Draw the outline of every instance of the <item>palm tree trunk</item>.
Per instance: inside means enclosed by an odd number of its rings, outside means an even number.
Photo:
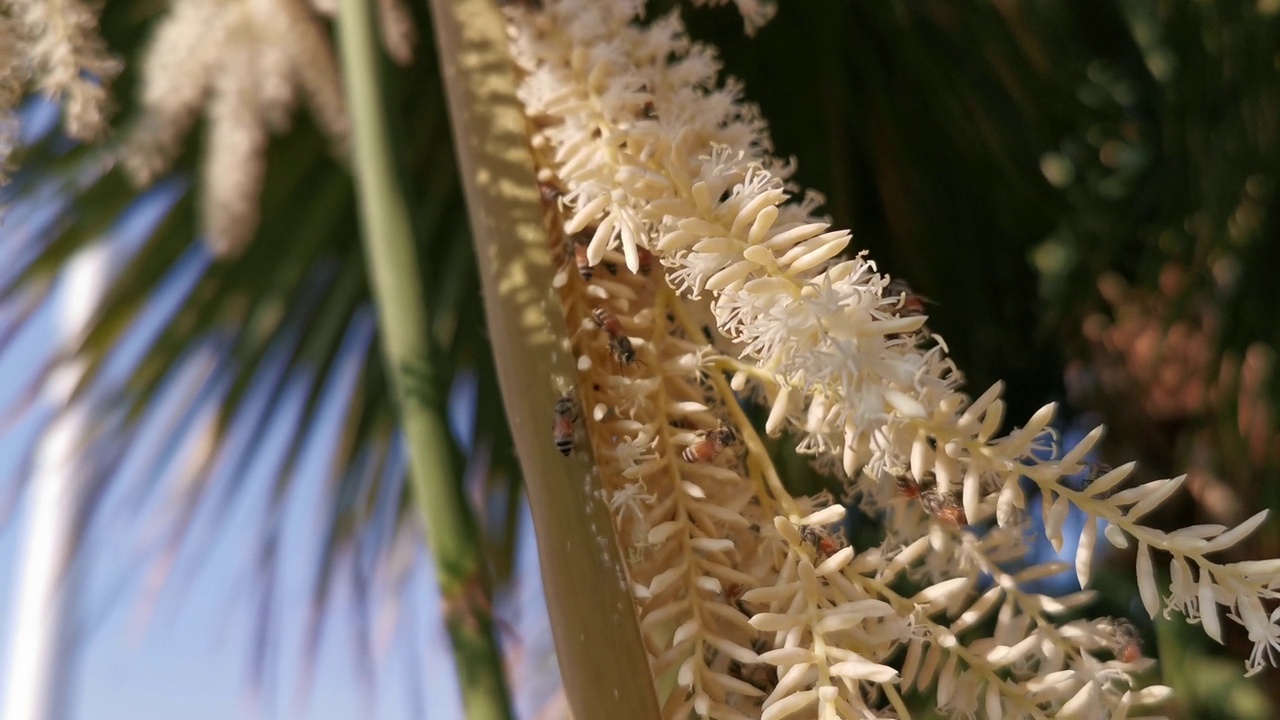
[[[372,4],[365,0],[343,0],[340,7],[340,41],[345,85],[352,116],[355,140],[355,166],[363,240],[379,315],[384,360],[393,379],[409,453],[411,488],[424,519],[445,609],[445,623],[452,642],[465,711],[469,720],[504,720],[512,716],[501,659],[493,633],[489,583],[481,552],[482,544],[459,477],[452,469],[444,397],[437,374],[434,349],[429,338],[426,305],[419,261],[404,196],[393,167],[378,70],[379,54],[370,17]]]

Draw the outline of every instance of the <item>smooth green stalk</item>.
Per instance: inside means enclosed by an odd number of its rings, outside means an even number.
[[[437,47],[446,86],[451,121],[483,285],[487,323],[506,410],[526,484],[535,529],[547,603],[566,695],[575,718],[582,720],[653,720],[660,717],[652,679],[606,505],[586,441],[567,459],[553,445],[551,422],[554,402],[577,381],[559,302],[551,285],[554,272],[538,199],[525,119],[515,95],[515,79],[502,20],[494,0],[431,0]]]
[[[345,84],[355,137],[355,169],[364,247],[371,272],[371,283],[378,309],[383,352],[394,386],[409,455],[412,493],[424,520],[443,598],[445,623],[452,642],[466,716],[471,720],[503,720],[513,717],[504,680],[502,660],[493,635],[489,587],[473,515],[451,463],[445,408],[429,334],[428,314],[419,263],[404,196],[392,163],[378,69],[379,53],[370,15],[372,4],[366,0],[343,0],[340,7],[340,42]]]

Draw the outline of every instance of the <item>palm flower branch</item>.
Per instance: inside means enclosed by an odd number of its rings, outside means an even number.
[[[1165,534],[1138,522],[1179,488],[1183,478],[1155,481],[1109,495],[1132,471],[1132,464],[1097,476],[1084,490],[1065,483],[1101,436],[1100,427],[1064,454],[1047,428],[1055,409],[1046,405],[1023,427],[1000,437],[1004,408],[999,383],[974,401],[959,393],[959,375],[910,292],[893,288],[863,256],[840,260],[850,236],[814,214],[814,199],[789,204],[791,168],[772,157],[764,124],[735,84],[718,85],[713,50],[690,42],[674,14],[640,26],[638,6],[564,1],[511,9],[514,54],[525,76],[519,95],[533,121],[544,196],[557,207],[552,226],[572,260],[557,281],[578,348],[580,383],[597,453],[656,672],[678,666],[676,686],[663,705],[666,717],[782,718],[807,708],[821,717],[899,716],[908,712],[897,690],[901,672],[890,664],[902,648],[929,649],[928,672],[910,675],[923,688],[937,679],[937,707],[949,713],[1032,716],[1124,713],[1167,697],[1167,687],[1136,688],[1133,662],[1110,621],[1057,626],[1047,619],[1083,604],[1088,592],[1066,602],[1022,591],[1019,584],[1062,569],[1054,565],[1030,568],[1013,579],[996,562],[1018,555],[1025,496],[1018,480],[1029,477],[1042,491],[1046,534],[1058,546],[1071,507],[1107,522],[1107,539],[1121,548],[1136,538],[1139,587],[1148,614],[1181,612],[1221,641],[1222,614],[1246,628],[1256,648],[1246,667],[1256,673],[1272,658],[1277,621],[1263,610],[1280,584],[1276,560],[1225,564],[1204,556],[1234,546],[1259,526],[1265,512],[1234,528],[1201,525]],[[812,455],[867,508],[884,507],[906,486],[919,501],[886,516],[888,535],[880,547],[856,553],[823,528],[843,519],[844,507],[790,497],[737,408],[738,399],[707,377],[736,365],[732,385],[751,390],[771,408],[767,430],[800,429],[799,451]],[[677,306],[708,294],[716,326],[740,359],[716,364],[716,351]],[[726,426],[745,441],[746,467],[703,449]],[[991,638],[959,636],[999,603],[1004,607]],[[1158,589],[1150,548],[1173,555],[1168,593]],[[1076,568],[1082,584],[1089,582],[1095,525],[1089,521]],[[650,289],[650,254],[661,259],[676,295]],[[743,668],[763,663],[777,668],[766,686],[749,682]],[[994,574],[1002,583],[975,605],[978,574]],[[924,588],[906,596],[886,583],[904,572]],[[996,526],[981,537],[964,528],[991,519]]]

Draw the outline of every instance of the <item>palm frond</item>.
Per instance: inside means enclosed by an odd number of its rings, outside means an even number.
[[[31,137],[19,156],[24,171],[3,191],[13,206],[0,230],[0,244],[12,258],[0,280],[0,299],[8,316],[0,340],[19,336],[40,315],[71,257],[132,232],[134,243],[72,344],[48,349],[47,359],[6,411],[13,423],[31,417],[43,386],[65,357],[87,363],[74,392],[112,410],[90,455],[103,460],[104,496],[120,491],[127,499],[97,504],[98,526],[110,526],[138,507],[153,508],[162,529],[153,532],[144,606],[169,582],[176,598],[219,538],[219,529],[234,503],[253,489],[249,477],[269,482],[270,504],[258,554],[263,589],[258,657],[265,662],[273,648],[272,578],[279,572],[274,525],[294,486],[322,484],[328,508],[322,547],[315,553],[309,648],[318,644],[335,583],[351,584],[356,597],[372,598],[374,585],[387,585],[397,528],[410,521],[402,478],[403,465],[392,460],[398,448],[393,400],[377,348],[350,176],[328,151],[326,137],[303,116],[292,131],[270,143],[258,238],[235,260],[213,260],[194,236],[197,218],[190,180],[200,134],[190,137],[173,176],[147,191],[133,188],[106,151],[70,145],[57,131]],[[440,377],[446,389],[460,376],[473,377],[485,399],[496,397],[496,380],[484,347],[484,327],[469,316],[478,298],[478,284],[433,54],[424,51],[412,66],[389,75],[398,127],[414,129],[398,159],[420,198],[413,205],[433,313],[428,324],[446,354]],[[101,25],[111,47],[136,55],[164,7],[134,4],[106,8]],[[137,76],[132,61],[116,84],[126,129],[134,120]],[[481,445],[507,444],[504,417],[490,407],[472,442]],[[308,444],[332,443],[324,469],[301,466]],[[503,490],[520,484],[510,459],[479,474],[499,478]],[[498,513],[488,534],[500,544],[516,542],[505,515]],[[370,628],[379,608],[361,601]],[[468,449],[455,442],[451,454],[465,458]],[[425,28],[425,12],[414,13]]]

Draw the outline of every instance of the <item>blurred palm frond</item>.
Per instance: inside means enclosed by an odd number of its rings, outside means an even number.
[[[19,153],[22,171],[3,192],[11,207],[0,234],[11,259],[0,279],[3,347],[12,354],[23,334],[44,332],[75,258],[97,253],[110,254],[109,280],[77,333],[47,353],[1,412],[9,425],[48,413],[40,407],[41,391],[70,359],[83,364],[73,392],[103,410],[89,455],[100,467],[86,543],[139,523],[146,525],[145,607],[152,605],[166,584],[179,593],[213,547],[224,540],[230,510],[246,493],[265,500],[256,551],[261,590],[257,658],[266,661],[277,629],[271,604],[279,569],[280,519],[300,488],[318,489],[323,499],[319,548],[314,551],[306,658],[320,640],[326,608],[340,583],[349,583],[370,636],[380,609],[367,602],[376,587],[399,588],[410,564],[396,559],[399,529],[417,521],[409,510],[400,435],[374,328],[350,173],[331,156],[325,137],[305,115],[270,144],[257,239],[236,259],[214,260],[198,239],[192,186],[201,132],[192,133],[171,177],[140,192],[112,160],[115,145],[92,149],[67,142],[57,131],[32,132],[49,107],[37,103],[27,110],[30,141]],[[480,496],[499,583],[511,578],[520,477],[512,458],[483,323],[477,320],[478,281],[435,57],[420,51],[411,67],[387,70],[402,175],[414,193],[411,206],[428,288],[431,336],[442,350],[440,382],[455,428],[452,453]],[[134,61],[165,7],[127,2],[104,8],[101,30],[113,50]],[[125,128],[136,115],[137,62],[130,62],[116,86]],[[24,473],[15,471],[7,484],[10,506]],[[429,27],[424,7],[416,7],[418,27]]]

